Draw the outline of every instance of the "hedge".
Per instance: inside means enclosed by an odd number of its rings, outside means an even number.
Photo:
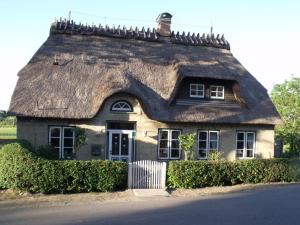
[[[167,182],[169,187],[176,188],[197,188],[213,186],[218,186],[231,185],[245,183],[257,183],[280,182],[286,181],[287,182],[299,180],[299,169],[297,173],[295,168],[299,168],[300,163],[299,160],[292,162],[286,159],[254,159],[250,160],[240,160],[232,162],[226,161],[176,161],[170,162],[168,167]]]
[[[37,192],[48,193],[66,193],[89,192],[93,191],[100,192],[112,191],[124,189],[126,188],[127,173],[127,167],[126,163],[100,160],[83,161],[75,160],[49,160],[39,157],[25,148],[23,143],[14,143],[3,146],[0,152],[0,188],[8,188],[35,193]]]

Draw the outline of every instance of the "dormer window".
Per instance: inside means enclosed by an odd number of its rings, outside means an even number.
[[[190,86],[190,97],[197,98],[204,98],[204,86],[203,84],[195,83],[191,83]]]
[[[118,101],[113,104],[111,108],[111,111],[120,112],[130,112],[134,111],[132,109],[132,107],[127,101],[121,100],[122,101]]]
[[[213,99],[224,99],[224,86],[210,86],[210,98]]]

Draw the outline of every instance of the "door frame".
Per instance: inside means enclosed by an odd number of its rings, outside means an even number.
[[[122,134],[128,134],[128,163],[132,161],[132,157],[134,145],[133,140],[133,132],[134,134],[135,130],[126,130],[112,129],[108,129],[108,159],[111,160],[115,157],[119,157],[121,159],[122,157],[121,152],[121,148],[119,148],[119,155],[112,155],[112,135],[113,133]],[[121,139],[120,142],[121,144]],[[124,158],[126,157],[125,155]]]

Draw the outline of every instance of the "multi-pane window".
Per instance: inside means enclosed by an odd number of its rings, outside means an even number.
[[[111,111],[124,112],[131,112],[133,111],[131,106],[128,102],[124,101],[118,101],[114,103],[111,108]]]
[[[224,86],[210,86],[210,98],[213,99],[224,99]]]
[[[198,158],[201,159],[207,159],[209,155],[209,153],[214,151],[218,151],[219,147],[219,131],[205,131],[202,130],[198,131]]]
[[[74,143],[75,135],[74,128],[72,127],[66,127],[52,126],[50,127],[49,128],[49,144],[54,147],[54,148],[57,152],[59,158],[64,159],[71,159],[74,149]]]
[[[237,158],[252,158],[254,157],[255,149],[255,132],[238,131],[236,135],[236,150],[237,148],[236,154]]]
[[[179,140],[179,135],[181,134],[181,130],[162,129],[160,131],[159,129],[158,144],[158,158],[161,159],[179,159],[181,155],[181,150]]]
[[[190,86],[190,97],[203,98],[204,98],[204,93],[205,93],[204,89],[204,85],[203,84],[191,83]]]

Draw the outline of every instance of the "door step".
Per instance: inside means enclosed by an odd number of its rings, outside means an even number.
[[[132,189],[132,191],[136,197],[168,197],[171,195],[164,189]]]

